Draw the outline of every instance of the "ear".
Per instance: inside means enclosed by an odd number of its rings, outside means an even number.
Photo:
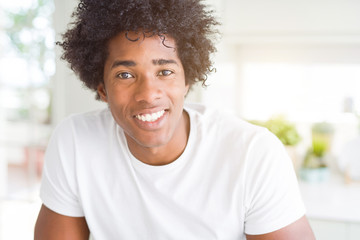
[[[100,97],[100,98],[103,102],[107,102],[107,93],[105,87],[103,83],[100,83],[97,88],[97,91]]]

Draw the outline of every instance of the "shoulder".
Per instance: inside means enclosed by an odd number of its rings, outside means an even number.
[[[91,129],[96,130],[100,130],[104,129],[104,127],[108,126],[113,121],[111,113],[109,109],[105,108],[106,109],[102,109],[94,111],[82,113],[73,114],[67,117],[58,124],[55,128],[55,132],[64,131],[76,131],[74,132],[85,131]]]
[[[55,127],[53,131],[49,142],[48,147],[49,149],[52,145],[57,146],[63,146],[67,148],[73,148],[79,144],[77,143],[82,143],[86,144],[95,140],[98,142],[106,139],[109,131],[109,129],[113,127],[114,123],[111,113],[108,109],[104,109],[95,111],[70,115],[63,120]]]
[[[103,109],[96,110],[94,111],[81,113],[73,114],[67,117],[63,122],[64,124],[69,123],[67,124],[71,123],[77,127],[82,126],[97,126],[101,125],[108,124],[109,121],[112,120],[112,116],[110,111],[107,107]]]
[[[252,124],[238,116],[232,113],[227,112],[217,109],[205,106],[201,104],[188,103],[185,105],[185,109],[189,114],[192,121],[191,123],[196,125],[197,128],[205,132],[210,133],[212,132],[216,134],[218,138],[222,139],[226,138],[228,142],[231,141],[241,141],[242,144],[251,142],[256,141],[262,141],[277,142],[277,138],[269,131],[265,128]]]
[[[212,152],[219,148],[222,156],[232,156],[236,164],[242,161],[243,167],[255,170],[259,167],[264,166],[276,165],[278,164],[282,165],[284,161],[289,161],[285,148],[278,138],[266,128],[252,124],[231,113],[227,113],[220,110],[210,108],[197,104],[186,105],[186,110],[190,114],[191,124],[197,125],[194,127],[197,137],[197,143],[203,142],[206,147],[212,149]]]

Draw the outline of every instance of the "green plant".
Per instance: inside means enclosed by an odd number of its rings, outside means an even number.
[[[318,150],[314,150],[313,148],[309,148],[309,149],[306,154],[305,157],[303,164],[302,163],[303,168],[320,168],[325,167],[327,166],[325,160],[324,154],[322,153],[319,154],[319,152],[316,153],[315,151],[320,151]],[[319,156],[320,155],[322,156]]]
[[[330,150],[333,132],[334,132],[333,126],[330,123],[323,122],[319,123],[315,123],[312,127],[312,147],[308,151],[305,157],[303,164],[303,168],[317,168],[326,167],[326,155]]]
[[[325,122],[320,122],[322,123],[315,123],[312,127],[312,145],[313,153],[318,157],[322,157],[326,154],[325,153],[329,151],[331,146],[332,137],[334,130],[333,126],[329,123]]]
[[[263,122],[259,121],[249,121],[252,123],[261,126],[265,127],[270,131],[276,135],[284,145],[291,146],[293,146],[297,144],[301,139],[299,134],[294,124],[291,123],[283,117],[275,117],[277,118],[272,118],[267,121]]]
[[[328,145],[327,142],[323,141],[313,141],[312,144],[312,151],[315,156],[320,158],[323,157],[328,149]]]

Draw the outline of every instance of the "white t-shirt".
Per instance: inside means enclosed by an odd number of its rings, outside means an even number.
[[[130,152],[122,129],[117,125],[108,109],[71,116],[58,126],[54,132],[47,149],[41,191],[41,197],[45,206],[62,215],[78,217],[85,216],[93,238],[101,240],[124,239],[136,240],[153,239],[160,240],[177,239],[182,240],[245,239],[245,234],[263,234],[277,230],[295,221],[304,215],[305,211],[299,192],[296,178],[291,161],[279,140],[266,129],[252,125],[233,116],[206,109],[203,105],[192,104],[185,107],[190,117],[190,133],[187,145],[182,155],[172,163],[161,166],[150,166],[136,159]]]

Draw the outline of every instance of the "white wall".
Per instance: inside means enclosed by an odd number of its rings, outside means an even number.
[[[360,1],[354,0],[275,0],[268,1],[264,0],[254,0],[250,1],[240,0],[228,0],[222,2],[223,8],[224,31],[228,34],[240,36],[281,36],[285,37],[298,36],[306,37],[311,35],[329,37],[334,35],[343,36],[354,37],[358,38],[360,33]]]
[[[233,66],[235,79],[232,86],[228,86],[222,89],[218,87],[224,80],[224,74],[216,74],[212,77],[214,84],[205,91],[200,91],[204,101],[210,105],[227,106],[230,98],[235,102],[233,111],[242,116],[245,103],[244,97],[243,68],[244,64],[250,61],[288,61],[293,63],[305,62],[360,63],[360,57],[359,53],[360,47],[360,1],[354,0],[259,0],[246,1],[242,0],[207,0],[211,3],[214,3],[223,25],[221,29],[222,38],[218,48],[219,50],[215,59],[220,71],[221,65]],[[220,96],[228,96],[226,98]]]

